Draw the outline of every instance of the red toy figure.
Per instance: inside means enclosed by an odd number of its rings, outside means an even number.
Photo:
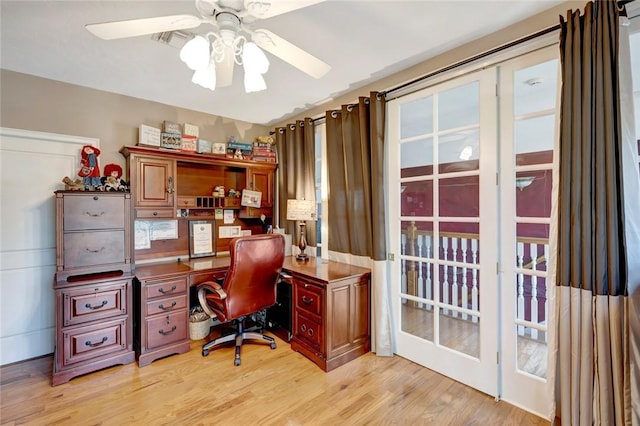
[[[98,161],[98,156],[101,154],[99,149],[90,145],[86,145],[82,147],[81,154],[81,168],[77,175],[84,179],[85,190],[95,190],[101,185],[100,172]]]
[[[128,189],[126,183],[121,179],[122,173],[122,168],[118,164],[110,163],[104,167],[105,176],[101,180],[102,186],[102,190],[107,191],[127,191]]]

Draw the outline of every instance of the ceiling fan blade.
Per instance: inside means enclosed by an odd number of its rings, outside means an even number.
[[[320,78],[326,74],[331,68],[329,65],[266,29],[260,29],[254,31],[252,35],[252,39],[258,46],[311,76],[315,78]]]
[[[245,8],[250,15],[260,19],[265,19],[319,3],[326,1],[324,0],[248,0],[244,1]]]
[[[227,87],[232,85],[233,78],[234,66],[235,65],[233,47],[225,47],[224,58],[222,62],[216,63],[216,87]]]
[[[85,25],[85,28],[96,36],[105,40],[110,40],[171,31],[194,28],[199,26],[203,22],[201,18],[190,15],[173,15],[168,16],[101,23]]]

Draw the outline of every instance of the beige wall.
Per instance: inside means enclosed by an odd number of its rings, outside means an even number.
[[[533,16],[518,23],[459,47],[445,52],[435,57],[407,69],[343,95],[318,107],[312,108],[300,114],[278,123],[272,127],[279,127],[306,117],[316,118],[324,115],[327,110],[338,109],[344,104],[353,103],[360,96],[369,96],[371,91],[386,91],[454,64],[522,38],[559,24],[559,15],[566,16],[569,9],[583,9],[587,0],[572,1],[565,2],[542,13]]]
[[[139,125],[143,124],[158,127],[166,120],[182,123],[187,122],[199,126],[200,137],[212,141],[226,141],[229,136],[235,136],[240,140],[252,141],[257,136],[267,134],[267,127],[175,107],[158,103],[41,78],[5,70],[0,70],[0,126],[5,127],[87,137],[99,138],[101,150],[100,165],[116,163],[124,167],[124,159],[118,151],[124,145],[133,145],[137,143]]]

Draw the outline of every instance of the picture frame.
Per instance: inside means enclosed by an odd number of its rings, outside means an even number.
[[[249,207],[260,208],[261,204],[262,192],[258,191],[246,190],[246,189],[242,191],[241,206],[245,206]]]
[[[226,153],[226,143],[222,142],[213,142],[211,148],[211,152],[212,154],[221,155],[225,155]]]
[[[189,258],[198,258],[212,256],[216,256],[216,239],[215,220],[189,220]]]

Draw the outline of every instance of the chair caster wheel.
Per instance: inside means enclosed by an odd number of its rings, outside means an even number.
[[[234,362],[234,366],[239,366],[241,364],[241,360],[238,358],[239,359],[235,359]]]
[[[209,355],[209,350],[207,349],[203,349],[202,352],[202,356],[205,357]]]
[[[276,344],[275,342],[271,342],[270,344],[270,348],[273,350],[276,349]]]

